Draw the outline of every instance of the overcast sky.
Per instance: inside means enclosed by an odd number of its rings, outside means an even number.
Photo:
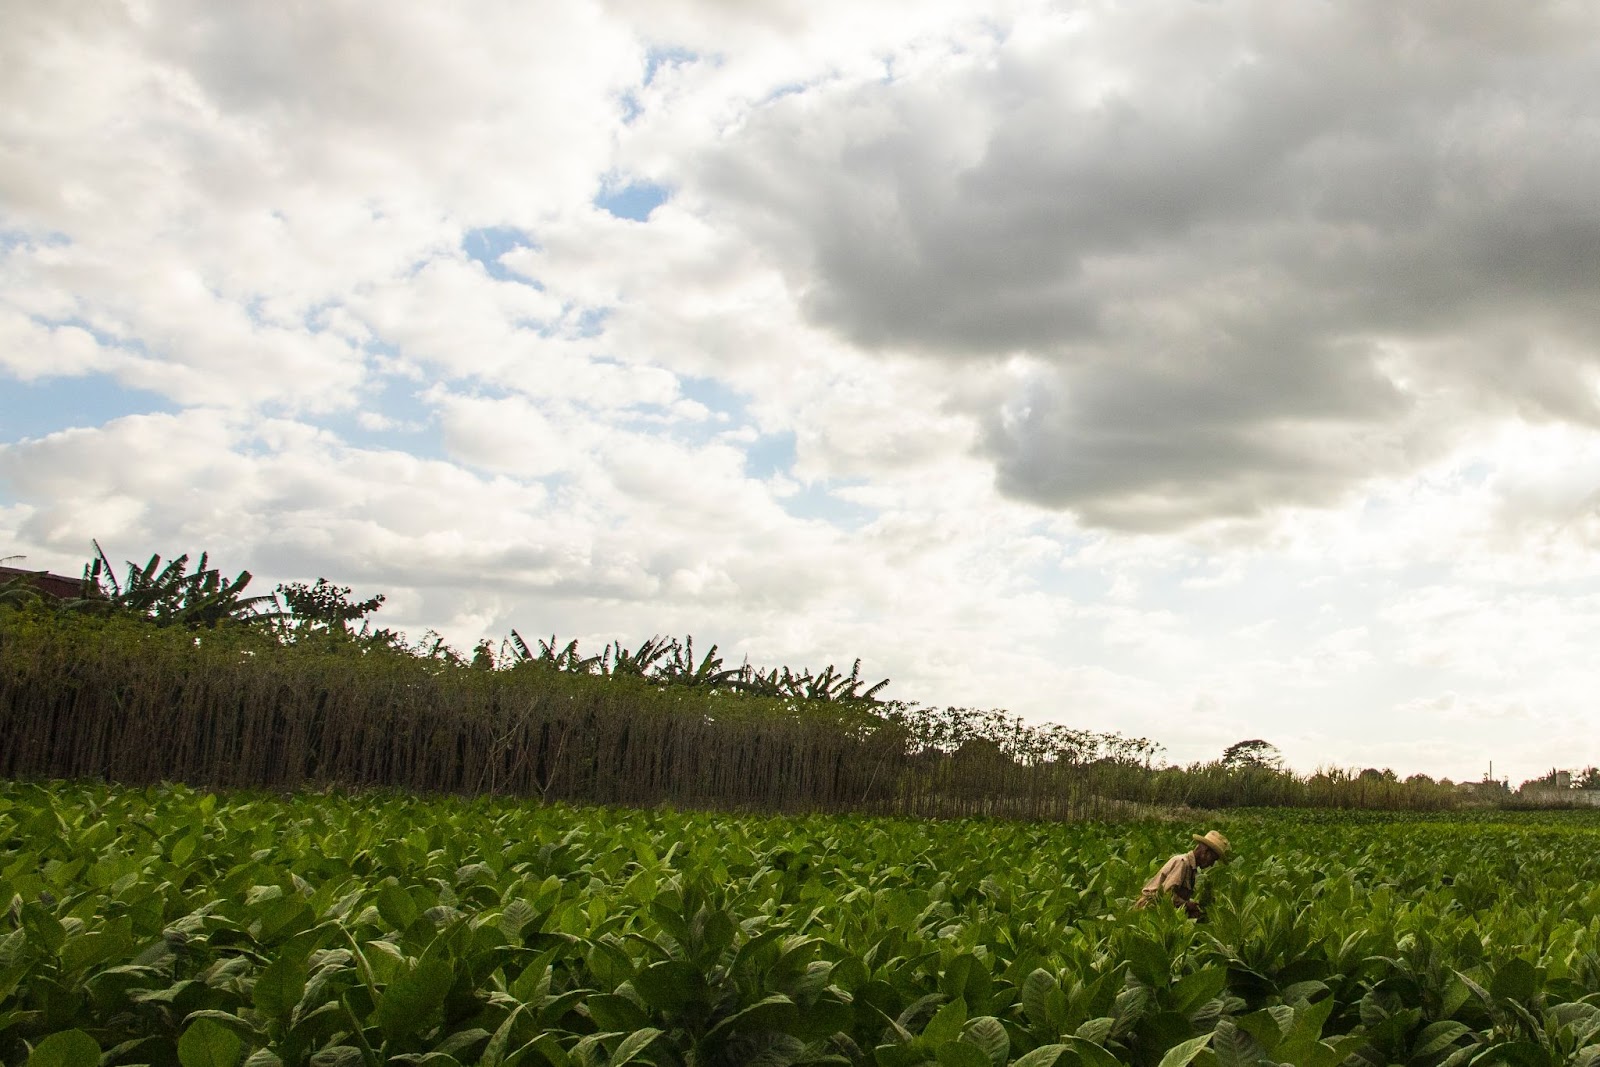
[[[1326,763],[1476,780],[1600,762],[1600,7],[1584,3],[1221,0],[1136,3],[730,2],[0,3],[0,555],[75,574],[98,538],[116,561],[205,550],[227,571],[250,567],[261,586],[322,576],[389,599],[378,620],[417,636],[432,626],[461,648],[517,630],[600,647],[670,633],[762,666],[862,665],[893,696],[1154,738],[1175,763],[1210,758],[1245,737],[1272,740],[1301,771]]]

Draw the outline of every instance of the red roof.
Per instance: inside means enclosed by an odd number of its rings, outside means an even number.
[[[61,599],[75,599],[82,595],[83,582],[81,578],[61,576],[44,571],[32,571],[0,565],[0,584],[7,584],[20,577],[42,594]]]

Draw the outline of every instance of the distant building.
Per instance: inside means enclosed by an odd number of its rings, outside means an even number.
[[[1546,786],[1528,786],[1518,791],[1518,796],[1521,800],[1536,804],[1543,804],[1600,807],[1600,790],[1592,790],[1561,788],[1554,788]]]
[[[0,585],[4,585],[20,579],[42,595],[57,599],[75,599],[83,596],[83,582],[81,578],[73,578],[52,574],[46,571],[34,571],[4,566],[0,566]]]

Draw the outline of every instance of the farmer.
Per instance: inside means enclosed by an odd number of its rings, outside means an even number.
[[[1231,847],[1226,837],[1216,830],[1210,830],[1204,836],[1192,835],[1195,846],[1191,851],[1175,855],[1168,859],[1158,872],[1144,884],[1136,908],[1146,908],[1164,895],[1169,896],[1173,905],[1184,910],[1191,919],[1203,921],[1205,917],[1204,909],[1194,899],[1198,871],[1230,858]]]

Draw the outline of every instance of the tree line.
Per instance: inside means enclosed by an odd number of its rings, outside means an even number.
[[[515,629],[497,647],[486,639],[464,655],[431,631],[416,641],[372,622],[385,597],[364,598],[324,578],[251,595],[249,571],[225,578],[205,555],[128,564],[120,579],[96,543],[76,597],[50,596],[23,575],[0,583],[0,774],[10,777],[100,778],[133,783],[174,780],[212,786],[294,788],[306,785],[397,788],[423,792],[504,793],[574,801],[744,808],[1057,818],[1144,813],[1153,807],[1308,806],[1438,809],[1462,802],[1455,789],[1417,776],[1401,782],[1390,772],[1323,769],[1304,777],[1286,770],[1274,747],[1259,738],[1232,746],[1217,760],[1177,767],[1160,763],[1161,746],[1148,739],[1025,721],[1004,711],[923,705],[884,698],[887,679],[868,685],[857,659],[849,671],[729,666],[714,645],[697,654],[692,638],[651,638],[631,648],[615,640],[594,656],[554,637],[527,642]]]

